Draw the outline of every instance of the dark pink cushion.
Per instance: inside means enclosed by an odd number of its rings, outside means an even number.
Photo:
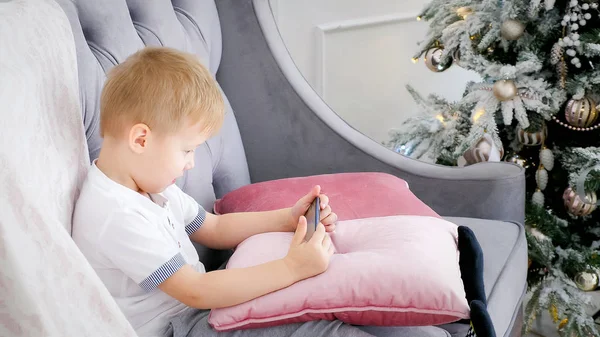
[[[244,212],[273,210],[292,206],[315,185],[320,185],[323,192],[329,197],[332,208],[341,220],[398,215],[418,215],[439,217],[434,211],[415,196],[410,190],[406,181],[389,174],[372,172],[365,173],[342,173],[282,179],[252,184],[240,188],[227,194],[215,203],[215,213],[222,214],[237,212]]]

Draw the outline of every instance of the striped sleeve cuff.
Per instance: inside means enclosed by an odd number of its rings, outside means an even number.
[[[150,275],[139,284],[141,288],[149,292],[155,290],[158,286],[186,264],[184,259],[181,253],[178,253]]]
[[[198,205],[198,212],[196,216],[190,223],[186,224],[185,229],[186,232],[189,237],[191,235],[200,228],[205,220],[206,216],[206,212],[202,206]]]

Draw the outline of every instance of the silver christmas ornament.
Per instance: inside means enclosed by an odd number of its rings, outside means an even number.
[[[501,28],[501,36],[507,40],[516,40],[520,38],[524,34],[525,30],[525,25],[519,21],[512,19],[510,19],[502,23]]]
[[[544,195],[541,191],[542,190],[537,189],[534,193],[532,197],[532,203],[537,206],[539,207],[543,207],[544,205],[545,200]]]
[[[493,88],[493,93],[496,98],[500,101],[507,101],[513,99],[518,93],[518,89],[513,80],[499,80],[494,83]]]
[[[523,130],[520,125],[517,128],[517,138],[521,144],[528,146],[536,146],[540,145],[544,142],[547,137],[547,126],[543,125],[542,129],[538,131],[532,132]]]
[[[447,62],[441,63],[442,56],[443,52],[442,48],[435,47],[430,49],[426,52],[425,59],[425,64],[431,71],[436,72],[440,72],[444,71],[450,67],[452,63],[451,57]]]
[[[460,50],[458,47],[453,54],[453,63],[459,66],[461,66],[461,59],[460,61],[461,55]]]
[[[540,152],[540,156],[539,156],[541,164],[543,165],[546,170],[550,171],[553,169],[554,165],[554,158],[553,154],[551,150],[545,147],[544,146]]]
[[[528,169],[531,165],[527,159],[518,154],[514,153],[510,153],[509,155],[508,153],[504,160],[506,162],[513,163],[518,165],[525,169]]]
[[[547,187],[548,179],[548,171],[547,171],[542,167],[540,167],[536,172],[535,179],[536,177],[536,182],[539,189],[542,191]]]
[[[596,102],[591,98],[586,96],[582,99],[578,100],[574,99],[570,99],[567,103],[565,110],[565,118],[569,124],[575,127],[584,128],[594,125],[598,118],[598,113],[596,109]]]
[[[591,191],[586,193],[586,201],[582,200],[576,192],[570,187],[568,187],[563,194],[564,204],[570,214],[577,216],[585,216],[591,214],[596,208],[597,197],[595,192]]]
[[[580,272],[575,276],[573,280],[579,289],[583,291],[591,291],[595,290],[598,286],[599,280],[597,273],[590,271],[583,271],[585,272]]]

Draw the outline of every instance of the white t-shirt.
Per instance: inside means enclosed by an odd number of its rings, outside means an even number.
[[[190,308],[160,290],[157,286],[186,264],[193,266],[198,272],[206,272],[188,235],[201,227],[207,213],[197,202],[174,185],[167,188],[163,193],[151,195],[152,200],[108,178],[94,163],[88,173],[75,208],[73,222],[73,238],[76,243],[107,288],[139,336],[163,336],[172,317]]]

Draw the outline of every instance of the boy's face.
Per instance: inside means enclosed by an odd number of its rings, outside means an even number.
[[[207,137],[203,132],[202,125],[196,125],[188,126],[173,134],[165,135],[155,135],[149,132],[144,150],[140,155],[141,162],[134,178],[135,182],[141,190],[150,193],[160,193],[175,182],[175,180],[183,175],[185,171],[194,167],[194,163],[195,149],[200,145],[206,141]]]

